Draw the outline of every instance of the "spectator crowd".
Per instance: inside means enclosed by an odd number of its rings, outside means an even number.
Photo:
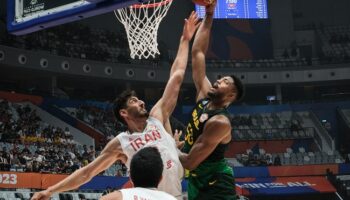
[[[74,141],[74,139],[68,128],[64,128],[52,126],[41,120],[36,111],[28,105],[11,103],[5,100],[0,100],[0,171],[15,171],[32,172],[49,173],[68,174],[85,165],[94,160],[99,153],[100,149],[96,153],[94,146],[87,147],[86,145],[81,145]],[[114,175],[123,176],[127,175],[126,167],[121,162],[116,162],[113,168],[117,169]]]

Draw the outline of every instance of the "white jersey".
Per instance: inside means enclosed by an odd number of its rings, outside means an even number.
[[[158,186],[158,190],[164,191],[176,197],[180,197],[182,194],[181,180],[183,176],[184,171],[179,159],[176,145],[175,141],[172,136],[167,133],[162,123],[157,119],[150,116],[147,120],[147,124],[143,132],[135,132],[131,134],[128,132],[123,132],[116,136],[120,142],[123,152],[128,158],[125,164],[130,170],[130,165],[131,159],[136,152],[142,148],[150,146],[157,147],[161,155],[164,164],[163,177],[161,181]]]
[[[165,192],[154,189],[140,188],[139,187],[135,188],[123,189],[119,190],[122,194],[122,199],[125,200],[176,200],[176,198]]]

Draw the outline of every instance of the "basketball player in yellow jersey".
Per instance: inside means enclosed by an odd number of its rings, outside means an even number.
[[[114,111],[116,118],[127,126],[127,131],[119,135],[109,142],[99,156],[85,167],[81,168],[60,182],[43,191],[34,194],[32,200],[48,200],[52,194],[75,189],[92,179],[96,175],[105,170],[118,160],[122,160],[129,168],[132,156],[142,148],[148,146],[154,146],[158,148],[161,154],[164,165],[163,178],[160,183],[158,189],[174,196],[180,198],[181,194],[181,179],[183,170],[178,157],[177,148],[174,139],[167,132],[164,127],[175,107],[180,89],[184,76],[188,59],[189,47],[189,43],[198,27],[199,26],[197,14],[193,11],[189,18],[185,20],[185,24],[181,38],[178,52],[171,69],[170,76],[161,99],[155,105],[148,114],[144,102],[138,98],[134,92],[124,92],[118,97],[114,103]]]
[[[205,55],[207,51],[216,1],[206,7],[206,15],[196,35],[192,49],[192,75],[197,90],[196,105],[191,114],[191,118],[187,126],[185,138],[184,154],[180,156],[180,160],[184,167],[190,171],[189,175],[188,196],[188,200],[232,200],[236,199],[233,171],[224,158],[224,153],[231,139],[231,126],[227,107],[233,102],[240,99],[243,95],[243,86],[239,79],[233,76],[227,76],[215,81],[213,86],[209,81],[206,75],[205,62]]]

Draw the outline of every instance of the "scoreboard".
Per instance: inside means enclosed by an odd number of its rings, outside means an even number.
[[[216,5],[214,18],[219,19],[264,19],[268,18],[267,4],[266,0],[218,0]],[[205,7],[203,6],[196,5],[196,10],[199,15],[202,19],[205,15]]]
[[[54,1],[46,0],[13,0],[16,2],[15,5],[15,10],[16,8],[15,15],[15,20],[17,23],[21,23],[29,21],[33,19],[50,15],[66,10],[89,4],[90,3],[83,1],[85,0],[58,0]]]
[[[11,34],[20,35],[29,33],[62,24],[110,12],[117,9],[140,3],[150,1],[148,0],[7,0],[7,29]]]

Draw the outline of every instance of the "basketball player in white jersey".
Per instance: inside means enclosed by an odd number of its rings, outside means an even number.
[[[138,99],[136,95],[132,92],[125,91],[115,100],[114,112],[117,118],[127,126],[128,130],[109,142],[99,156],[92,162],[76,171],[65,179],[43,191],[34,194],[31,200],[48,200],[52,194],[75,189],[88,182],[96,175],[105,170],[118,160],[123,161],[130,168],[130,160],[134,154],[142,148],[148,146],[154,146],[158,148],[161,153],[164,165],[163,178],[158,187],[161,191],[164,191],[180,199],[181,193],[181,178],[183,174],[183,170],[178,157],[177,150],[174,139],[167,132],[164,127],[169,125],[169,117],[175,108],[182,81],[183,81],[188,59],[189,47],[189,43],[199,26],[199,21],[196,13],[192,12],[189,18],[185,20],[183,32],[180,41],[178,52],[171,69],[170,76],[161,99],[156,103],[148,114],[143,101]]]
[[[164,167],[161,155],[156,147],[145,147],[140,150],[132,157],[130,167],[130,177],[133,184],[134,188],[124,189],[114,192],[102,197],[100,200],[142,200],[140,199],[149,200],[176,200],[176,198],[167,193],[158,190],[157,187],[159,183],[162,178],[162,174]]]

